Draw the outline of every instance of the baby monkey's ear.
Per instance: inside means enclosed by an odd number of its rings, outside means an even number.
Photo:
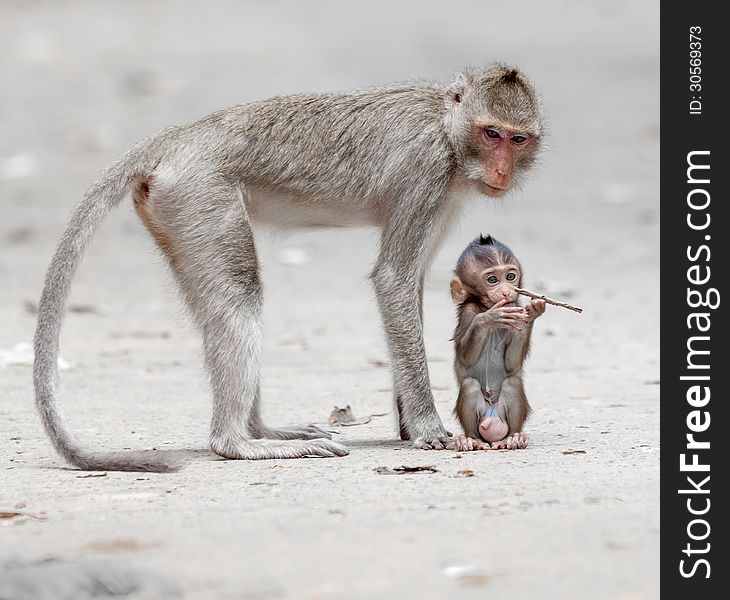
[[[451,295],[454,304],[458,305],[462,303],[469,297],[470,293],[466,288],[458,276],[454,276],[451,281],[450,285]]]

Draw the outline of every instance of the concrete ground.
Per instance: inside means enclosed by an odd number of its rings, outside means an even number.
[[[0,510],[0,560],[97,560],[147,570],[178,583],[187,598],[428,598],[459,597],[637,599],[658,597],[658,428],[659,2],[405,2],[399,3],[81,2],[0,3]],[[456,396],[450,337],[456,320],[447,289],[451,270],[462,247],[479,232],[491,233],[514,249],[526,268],[529,286],[586,308],[582,315],[552,308],[537,322],[526,382],[535,413],[527,428],[532,444],[525,451],[466,453],[418,451],[395,438],[386,350],[367,277],[378,238],[368,229],[290,233],[257,232],[267,295],[264,388],[265,415],[271,424],[325,423],[333,406],[351,405],[357,416],[391,411],[363,425],[338,430],[337,438],[352,450],[347,458],[252,462],[223,461],[205,451],[210,403],[198,338],[183,311],[165,266],[126,201],[100,232],[75,282],[62,338],[61,396],[73,429],[91,448],[189,448],[194,462],[179,474],[84,473],[68,468],[53,451],[34,411],[28,353],[43,273],[71,208],[102,167],[135,141],[162,126],[196,119],[217,108],[280,93],[343,89],[411,78],[447,79],[464,64],[503,59],[524,67],[541,89],[550,121],[550,149],[524,190],[504,200],[475,202],[435,260],[425,293],[426,344],[437,409],[453,431],[458,429],[450,413]],[[435,465],[436,472],[386,476],[376,468]],[[157,597],[148,589],[134,597]]]

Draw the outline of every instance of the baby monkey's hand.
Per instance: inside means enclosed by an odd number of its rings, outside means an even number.
[[[546,307],[546,301],[539,299],[534,299],[525,306],[526,320],[525,318],[526,323],[531,323],[538,317],[545,313]]]
[[[507,300],[503,299],[495,304],[488,310],[479,314],[478,317],[488,324],[495,328],[518,330],[522,329],[526,322],[527,314],[523,308],[518,306],[505,306]]]

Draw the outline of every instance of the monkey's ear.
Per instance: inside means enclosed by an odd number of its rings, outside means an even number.
[[[458,305],[462,303],[467,299],[470,294],[466,289],[464,285],[458,276],[454,276],[451,281],[450,286],[452,300],[454,304]]]
[[[464,94],[467,88],[467,82],[464,74],[458,74],[454,79],[444,95],[444,104],[447,109],[451,109],[457,106],[461,103],[463,94]]]

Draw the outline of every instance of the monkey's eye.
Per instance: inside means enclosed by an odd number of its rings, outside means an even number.
[[[487,282],[491,284],[494,284],[498,282],[498,278],[494,275],[490,275],[492,276],[487,277]]]
[[[528,137],[524,135],[515,135],[511,137],[511,141],[516,144],[520,145],[525,143],[528,139]]]
[[[511,272],[509,273],[508,273],[506,277],[508,281],[514,281],[516,278],[516,274]]]
[[[487,128],[484,133],[487,138],[496,139],[502,138],[499,132],[495,129],[491,128]]]

